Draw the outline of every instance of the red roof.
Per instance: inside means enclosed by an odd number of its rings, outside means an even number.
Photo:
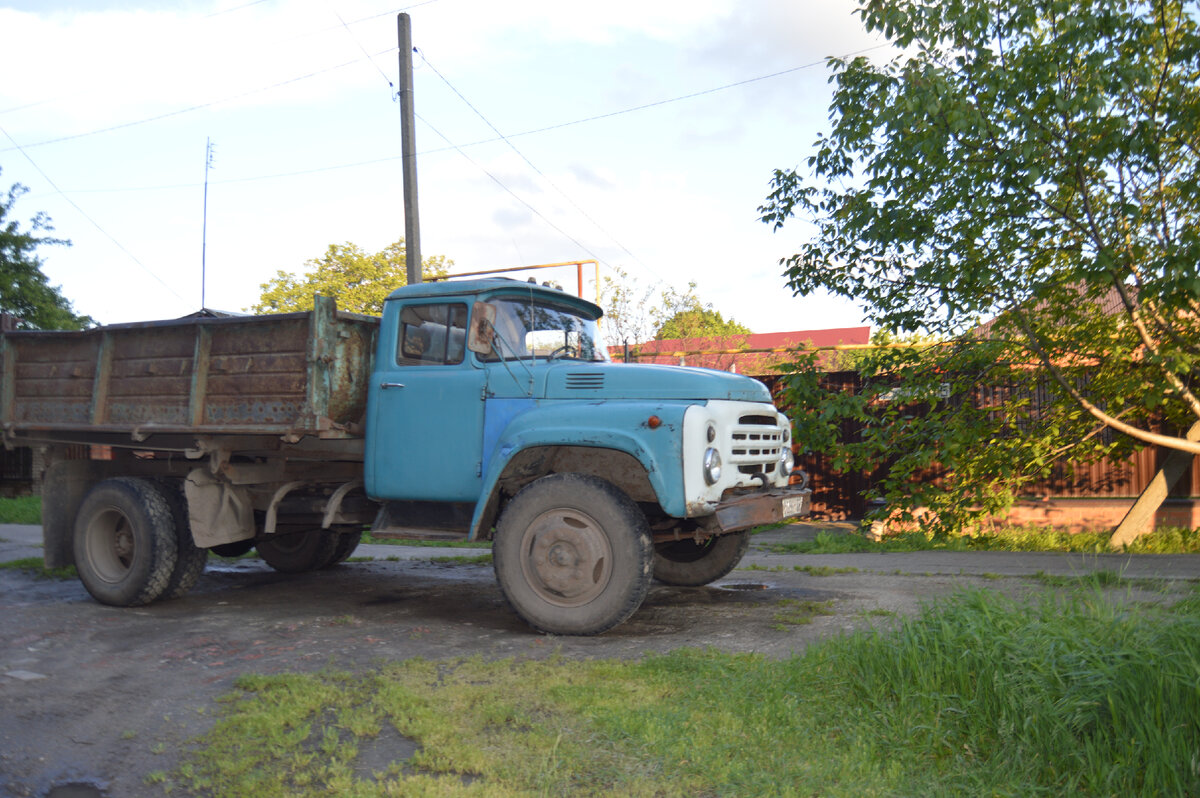
[[[655,340],[630,346],[630,362],[696,366],[735,372],[750,375],[766,375],[774,373],[777,365],[789,361],[792,350],[869,343],[870,326],[855,327],[696,338]],[[618,361],[623,358],[624,346],[609,347],[611,357]]]

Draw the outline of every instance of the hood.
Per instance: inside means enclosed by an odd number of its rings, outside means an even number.
[[[745,376],[701,368],[658,365],[567,363],[550,367],[546,376],[545,399],[591,399],[736,400],[740,401],[771,402],[770,392],[762,382]]]

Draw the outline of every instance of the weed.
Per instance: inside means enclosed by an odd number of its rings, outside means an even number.
[[[859,569],[852,567],[835,568],[827,566],[814,566],[808,565],[802,566],[796,565],[792,570],[812,576],[822,577],[840,574],[858,573]]]
[[[488,553],[474,556],[439,556],[431,558],[431,562],[444,564],[465,565],[488,565],[492,563],[492,553]]]
[[[41,524],[41,498],[37,496],[27,496],[11,498],[0,498],[0,523],[11,524],[36,525]]]
[[[39,557],[30,557],[0,563],[0,569],[7,569],[24,571],[40,579],[66,580],[76,578],[77,574],[75,566],[67,566],[59,568],[46,568],[43,559]]]
[[[821,602],[809,600],[782,599],[776,604],[781,610],[773,615],[774,624],[772,628],[778,630],[785,630],[790,626],[811,624],[815,617],[833,614],[832,601]]]

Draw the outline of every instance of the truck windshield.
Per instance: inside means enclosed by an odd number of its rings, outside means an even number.
[[[488,361],[527,359],[535,358],[584,360],[595,362],[608,360],[607,350],[600,341],[596,320],[580,315],[578,311],[536,300],[504,298],[488,301],[496,308],[495,329],[498,338],[491,353],[483,358]]]

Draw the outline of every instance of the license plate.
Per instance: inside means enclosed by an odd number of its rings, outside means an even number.
[[[787,497],[782,499],[782,517],[788,517],[798,515],[804,513],[807,497],[801,496]]]

